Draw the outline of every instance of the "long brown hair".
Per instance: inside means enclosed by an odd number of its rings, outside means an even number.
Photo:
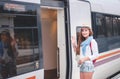
[[[80,44],[86,39],[82,36],[82,32],[83,28],[87,28],[89,31],[89,36],[92,36],[93,34],[93,32],[91,28],[87,26],[82,26],[79,33],[78,37],[78,41],[76,50],[76,54],[79,55],[80,53]]]
[[[14,48],[11,44],[13,40],[13,39],[10,34],[8,30],[4,30],[6,31],[2,31],[1,34],[2,35],[4,35],[8,38],[4,41],[7,45],[7,49],[8,48],[7,52],[10,57],[14,58],[14,50],[15,46]]]

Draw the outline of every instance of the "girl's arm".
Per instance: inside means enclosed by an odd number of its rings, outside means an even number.
[[[90,49],[93,51],[91,51],[92,55],[88,57],[90,58],[88,59],[92,60],[96,59],[99,55],[98,46],[97,42],[94,40],[92,40]]]
[[[18,55],[17,44],[15,40],[12,40],[11,44],[13,52],[16,58]]]

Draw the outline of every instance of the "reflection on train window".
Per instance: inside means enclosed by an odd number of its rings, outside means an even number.
[[[39,61],[37,60],[39,60],[38,41],[38,34],[37,21],[37,17],[35,16],[24,16],[20,15],[15,17],[14,18],[14,25],[15,29],[14,27],[15,37],[17,41],[18,45],[19,52],[20,50],[19,57],[17,59],[18,70],[18,74],[19,74],[35,70],[36,69],[40,67],[35,65],[38,64],[39,66]]]
[[[16,68],[15,66],[17,74],[15,75],[14,76],[25,73],[32,71],[33,71],[40,68],[39,65],[40,65],[39,58],[40,60],[39,56],[40,56],[39,48],[38,44],[39,46],[38,33],[37,20],[37,16],[36,14],[32,15],[28,13],[29,14],[12,14],[8,13],[4,14],[5,13],[0,13],[0,33],[5,30],[8,30],[10,34],[11,37],[16,41],[17,45],[18,55],[14,60],[16,63],[15,62]],[[0,78],[2,78],[1,76],[0,74]],[[12,69],[12,66],[11,67]]]
[[[118,30],[119,32],[118,28],[119,28],[117,23],[118,21],[117,17],[113,17],[113,27],[114,27],[113,31],[113,35],[116,36],[118,35]]]
[[[118,26],[119,32],[119,36],[120,34],[120,17],[118,17],[118,22],[117,23],[119,27]]]
[[[99,35],[96,37],[105,37],[106,36],[106,32],[105,29],[107,28],[104,28],[104,16],[101,14],[96,14],[96,26],[94,26],[98,29],[100,29],[95,32]]]
[[[98,13],[92,13],[92,19],[93,17],[92,21],[93,25],[92,28],[93,26],[94,36],[95,38],[108,37],[110,37],[120,35],[118,30],[119,30],[120,27],[119,26],[120,21],[119,17],[115,16],[102,14]]]
[[[112,23],[112,17],[108,16],[105,17],[106,22],[107,32],[107,36],[110,36],[108,37],[113,36],[113,32]]]
[[[34,48],[32,47],[38,48],[38,33],[37,29],[15,29],[15,34],[17,35],[15,35],[17,39],[18,43],[19,50],[20,49],[27,49]]]
[[[37,13],[36,12],[36,8],[37,10],[36,6],[30,5],[17,4],[13,3],[9,3],[5,2],[7,3],[3,2],[0,2],[0,13],[6,13],[4,14],[8,13],[13,14],[18,14],[29,15],[27,14],[32,15],[36,15]]]

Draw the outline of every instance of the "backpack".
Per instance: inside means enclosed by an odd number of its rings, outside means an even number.
[[[90,46],[91,54],[93,55],[92,49],[92,45],[90,41]],[[95,59],[91,62],[93,62],[94,65],[97,59]]]

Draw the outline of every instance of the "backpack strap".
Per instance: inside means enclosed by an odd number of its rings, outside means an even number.
[[[92,45],[90,41],[90,47],[91,53],[93,56]]]
[[[90,41],[90,47],[91,53],[93,56],[92,45]],[[95,58],[93,61],[93,65],[96,61],[96,60]]]

